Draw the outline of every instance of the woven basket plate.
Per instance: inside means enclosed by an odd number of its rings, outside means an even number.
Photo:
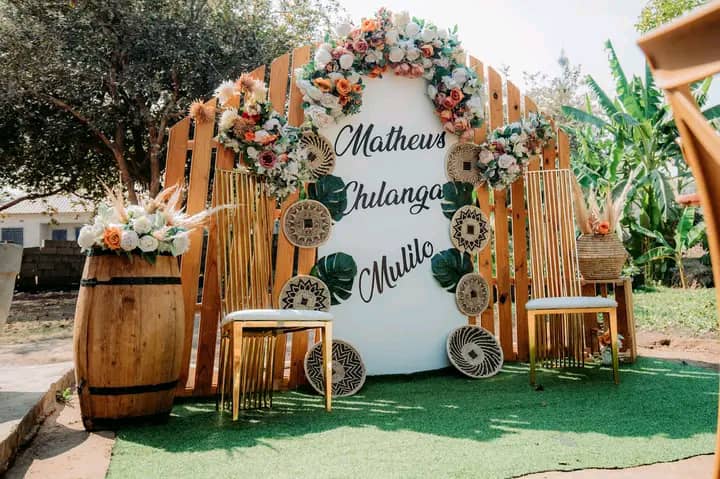
[[[332,351],[332,397],[350,396],[360,390],[366,380],[366,369],[359,352],[350,344],[341,340],[333,340]],[[324,394],[324,376],[322,370],[322,342],[318,342],[307,352],[304,362],[305,374],[311,386],[320,394]]]
[[[474,254],[481,250],[488,244],[490,237],[490,230],[487,218],[480,208],[470,205],[466,205],[456,211],[451,220],[450,233],[452,242],[455,247],[462,252],[467,252],[470,254]]]
[[[306,148],[308,152],[308,160],[310,164],[310,168],[315,178],[330,174],[334,171],[336,157],[332,146],[328,140],[323,136],[313,132],[306,132],[301,139],[302,146]]]
[[[479,326],[467,325],[454,330],[448,335],[446,346],[449,360],[461,373],[473,378],[483,378],[490,377],[498,373],[502,367],[503,361],[503,354],[497,339],[491,333]]]
[[[329,210],[321,203],[315,200],[301,200],[291,205],[284,214],[282,223],[284,232],[289,242],[298,247],[310,248],[317,247],[325,243],[328,239],[330,235],[332,226],[332,219]]]
[[[478,155],[480,151],[480,147],[472,143],[457,143],[449,149],[445,159],[446,175],[449,180],[463,182],[477,185],[480,180],[480,175],[478,165]]]
[[[480,314],[488,307],[489,301],[489,286],[485,279],[478,273],[466,273],[459,281],[456,288],[456,303],[459,310],[464,314],[470,316],[475,316]]]
[[[281,309],[311,310],[320,311],[329,311],[331,300],[329,289],[323,281],[313,276],[305,275],[299,275],[289,279],[285,284],[281,290],[279,298],[279,305]]]

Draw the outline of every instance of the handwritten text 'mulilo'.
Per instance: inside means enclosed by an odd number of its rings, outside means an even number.
[[[336,154],[339,158],[349,152],[354,156],[361,153],[365,157],[371,157],[373,153],[380,152],[411,151],[420,150],[443,149],[446,145],[445,132],[406,134],[402,126],[392,126],[386,134],[375,134],[375,124],[366,125],[362,123],[356,126],[349,124],[341,128],[335,140],[334,145]]]

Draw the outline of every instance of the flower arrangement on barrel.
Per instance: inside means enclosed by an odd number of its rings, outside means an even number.
[[[126,205],[122,195],[119,191],[108,190],[108,202],[98,205],[98,213],[91,224],[83,226],[79,232],[77,241],[83,252],[90,254],[105,253],[130,256],[135,254],[154,264],[157,255],[167,255],[178,256],[184,254],[190,247],[189,233],[196,228],[204,226],[213,210],[206,211],[195,215],[189,216],[176,206],[180,203],[181,188],[171,187],[162,191],[154,198],[140,197],[140,204]]]

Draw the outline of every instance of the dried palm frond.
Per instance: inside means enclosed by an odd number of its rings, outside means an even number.
[[[104,188],[107,194],[108,199],[111,205],[116,212],[118,219],[122,222],[127,222],[128,218],[127,211],[125,207],[125,201],[122,192],[121,188],[110,188],[106,183],[102,182]]]
[[[573,185],[573,198],[575,206],[574,211],[577,225],[582,234],[592,234],[592,229],[590,215],[586,203],[583,192],[576,178],[573,177],[572,187]]]

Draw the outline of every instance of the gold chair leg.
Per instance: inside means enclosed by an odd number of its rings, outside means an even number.
[[[530,384],[533,385],[535,384],[535,375],[536,350],[537,346],[536,341],[536,317],[534,312],[530,311],[527,313],[528,327],[529,350],[530,370]]]
[[[224,400],[226,384],[225,380],[228,356],[228,346],[229,338],[224,331],[221,330],[220,353],[219,357],[218,388],[216,395],[216,410],[223,411],[224,407]]]
[[[322,359],[325,384],[325,405],[326,411],[330,412],[332,409],[332,323],[328,322],[322,330],[322,337],[323,350]]]
[[[232,326],[233,363],[233,378],[232,382],[233,388],[232,407],[233,421],[237,421],[239,417],[240,395],[240,378],[242,366],[242,346],[243,340],[242,336],[243,332],[243,327],[241,322],[235,321]]]
[[[609,311],[610,326],[611,344],[613,371],[613,375],[615,384],[619,384],[619,360],[618,341],[617,310],[614,308]]]

